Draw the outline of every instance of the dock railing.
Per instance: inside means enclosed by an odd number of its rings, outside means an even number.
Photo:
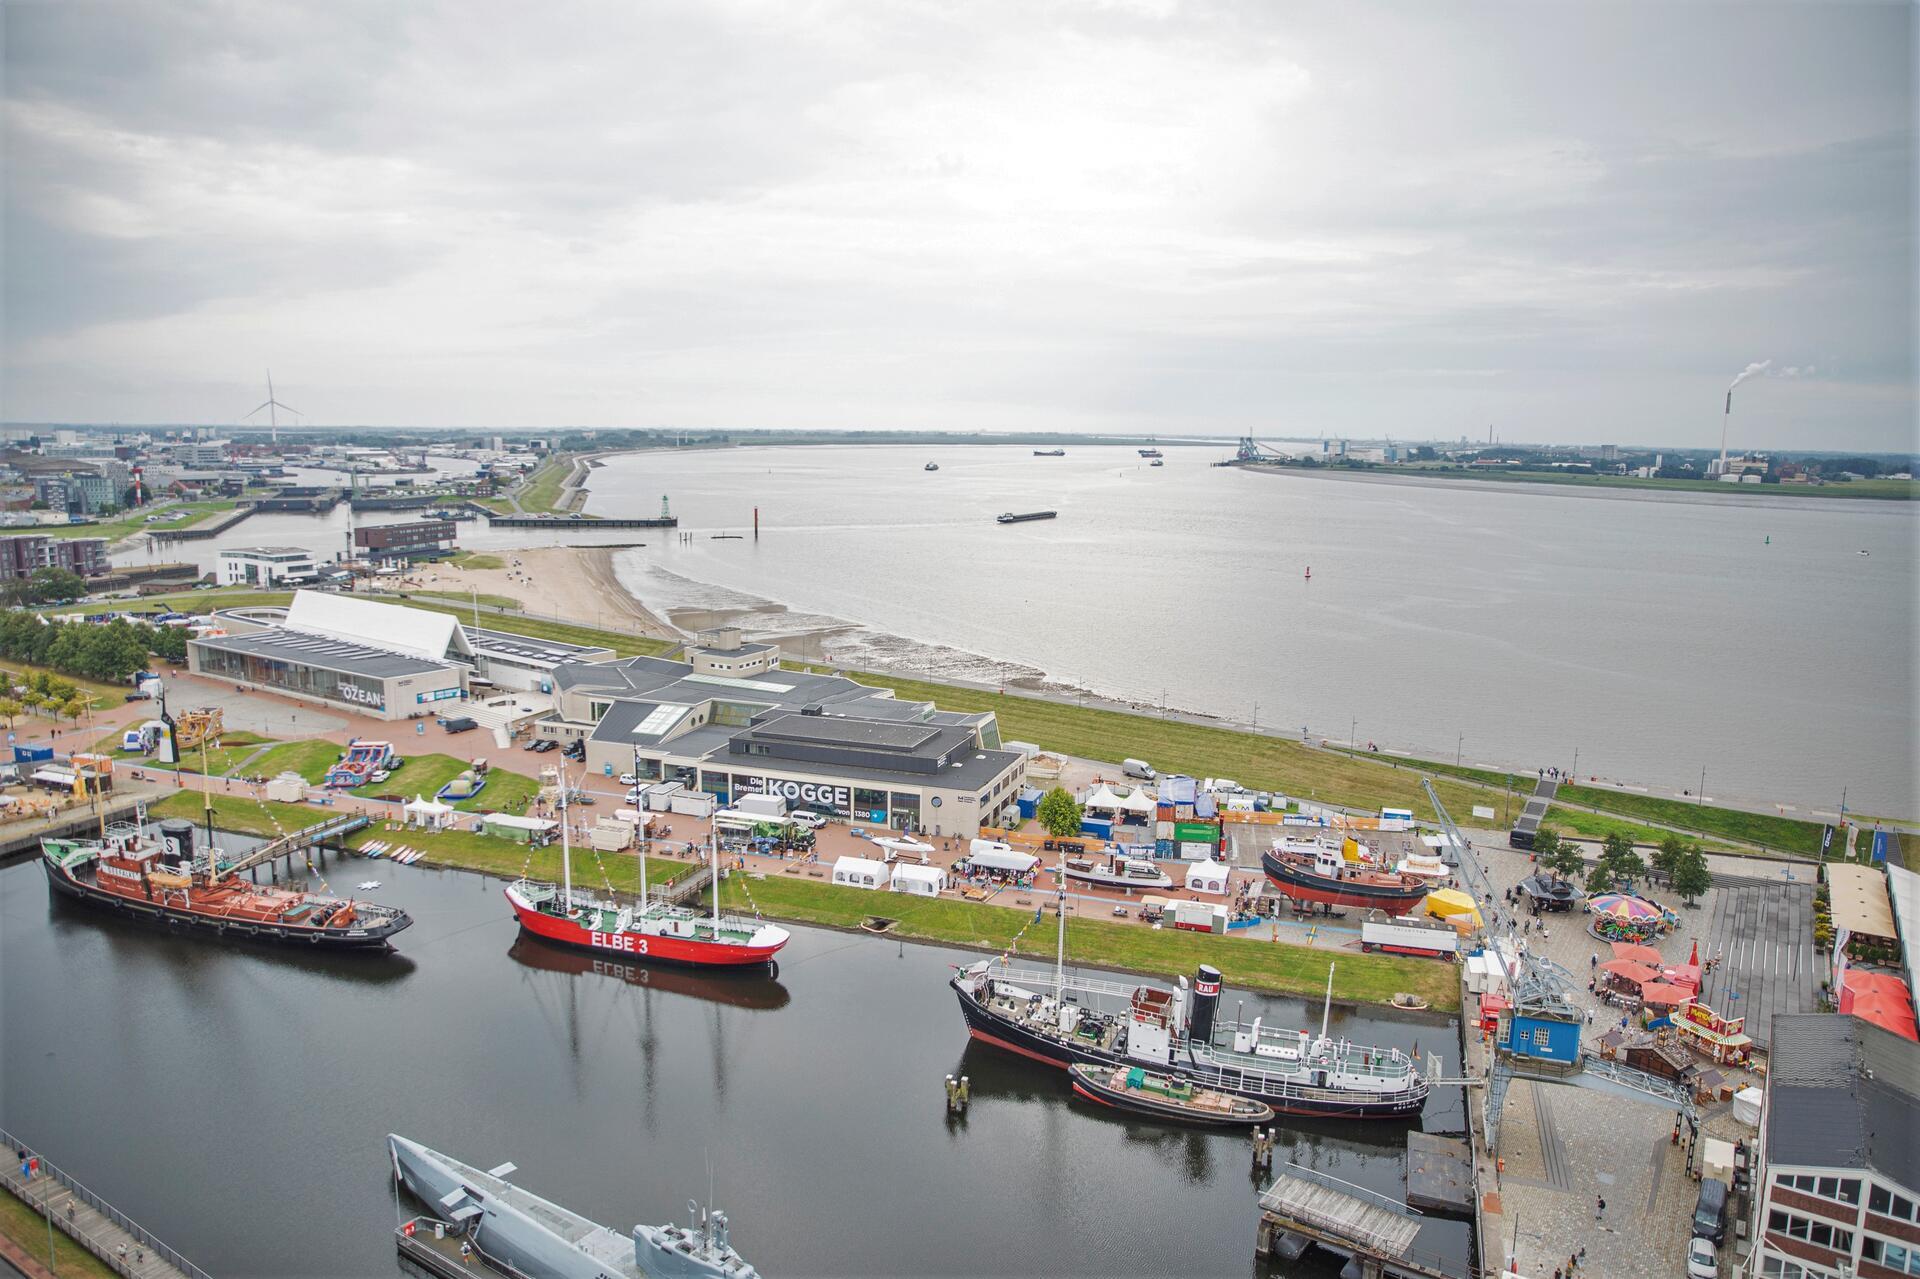
[[[4,1140],[10,1164],[20,1150],[39,1161],[35,1177],[50,1177],[63,1186],[76,1198],[98,1213],[137,1244],[191,1279],[213,1279],[204,1270],[192,1263],[112,1205],[60,1169],[48,1159],[5,1129],[0,1128],[0,1140]],[[123,1260],[111,1254],[104,1245],[86,1235],[67,1230],[63,1230],[97,1257],[111,1264],[118,1264]],[[20,1184],[16,1164],[9,1169],[8,1181],[10,1186]],[[29,1196],[24,1200],[37,1209],[39,1205]]]

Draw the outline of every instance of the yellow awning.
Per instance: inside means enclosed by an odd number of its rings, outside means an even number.
[[[1457,889],[1440,889],[1427,894],[1424,900],[1426,913],[1431,916],[1444,919],[1459,916],[1470,918],[1475,924],[1479,923],[1479,914],[1476,902],[1471,895]]]

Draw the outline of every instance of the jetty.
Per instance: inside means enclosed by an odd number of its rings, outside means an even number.
[[[6,1190],[118,1274],[140,1279],[211,1279],[205,1272],[10,1133],[0,1128],[0,1136],[10,1153],[25,1151],[28,1158],[19,1161],[11,1157],[0,1164],[0,1179]],[[21,1260],[39,1269],[38,1258],[29,1252]],[[33,1174],[29,1177],[21,1165],[34,1160]]]
[[[567,515],[504,515],[487,512],[487,517],[493,527],[512,528],[568,529],[649,528],[678,528],[678,517],[671,515],[652,517],[594,517],[577,514]]]
[[[168,543],[186,541],[209,540],[230,529],[254,514],[257,508],[251,505],[245,505],[217,520],[206,522],[187,528],[149,531],[148,535],[155,543]]]
[[[1414,1247],[1423,1218],[1392,1198],[1290,1163],[1258,1200],[1261,1212],[1256,1248],[1261,1257],[1295,1261],[1311,1246],[1348,1258],[1360,1279],[1383,1279],[1386,1275],[1426,1279],[1467,1279],[1461,1268]]]

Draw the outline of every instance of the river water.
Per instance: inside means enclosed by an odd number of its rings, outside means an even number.
[[[1244,1139],[1134,1122],[1072,1102],[1062,1073],[969,1042],[945,979],[964,952],[797,927],[774,979],[630,966],[521,939],[492,878],[351,858],[326,863],[336,892],[378,878],[377,898],[414,915],[394,957],[324,957],[219,947],[136,928],[50,896],[35,862],[0,868],[0,1122],[215,1275],[393,1275],[395,1206],[382,1139],[394,1130],[484,1167],[511,1160],[527,1188],[619,1229],[679,1215],[712,1184],[743,1252],[765,1275],[1250,1275],[1258,1195]],[[1403,1193],[1404,1127],[1329,1123],[1291,1128],[1280,1155],[1397,1198]],[[1334,1033],[1442,1056],[1458,1072],[1457,1028],[1334,1012]],[[1468,1249],[1465,1223],[1429,1219],[1418,1245],[1460,1262]],[[1436,1090],[1422,1122],[1432,1131],[1460,1132],[1465,1120],[1459,1090]],[[974,1104],[965,1120],[948,1120],[939,1081],[951,1071],[972,1077]],[[1249,1000],[1247,1010],[1295,1026],[1319,1013],[1291,1000]],[[1330,1277],[1338,1267],[1319,1264],[1296,1273]]]
[[[664,493],[691,534],[620,555],[621,579],[651,607],[749,610],[748,623],[770,633],[839,626],[827,649],[844,660],[992,680],[1037,675],[1154,707],[1160,704],[1436,758],[1572,768],[1668,792],[1706,795],[1795,804],[1803,816],[1836,809],[1894,815],[1916,814],[1916,554],[1920,509],[1906,503],[1708,493],[1682,495],[1505,484],[1349,480],[1209,467],[1221,449],[1171,447],[1157,469],[1125,447],[1075,447],[1056,459],[999,446],[770,448],[620,455],[594,472],[588,511],[609,515],[655,512]],[[996,513],[1057,508],[1054,521],[997,526]],[[716,541],[712,532],[749,533],[757,506],[762,536]]]

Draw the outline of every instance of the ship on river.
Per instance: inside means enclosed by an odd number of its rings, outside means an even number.
[[[1183,976],[1173,990],[1147,983],[1115,982],[1066,972],[1063,908],[1055,967],[1051,971],[994,957],[960,968],[950,981],[971,1037],[1050,1065],[1141,1066],[1193,1085],[1262,1102],[1278,1113],[1338,1118],[1405,1119],[1419,1115],[1431,1087],[1410,1056],[1400,1050],[1359,1044],[1329,1035],[1332,967],[1318,1033],[1267,1026],[1259,1016],[1248,1023],[1216,1021],[1223,976],[1214,966],[1201,964],[1191,987]]]
[[[197,854],[191,826],[159,838],[148,833],[138,821],[106,825],[97,839],[48,838],[41,842],[42,866],[53,891],[92,906],[138,921],[228,941],[249,941],[332,950],[388,950],[394,936],[412,924],[405,911],[355,900],[255,884],[228,873],[211,841]]]
[[[786,929],[755,919],[720,912],[717,849],[709,840],[713,892],[711,914],[649,898],[645,876],[645,855],[640,856],[641,892],[638,904],[625,905],[575,891],[572,878],[566,790],[563,784],[560,823],[562,842],[562,884],[556,885],[522,878],[507,886],[504,893],[522,929],[545,940],[640,961],[658,961],[703,966],[769,965],[791,936]]]
[[[635,1226],[630,1238],[511,1183],[507,1178],[516,1170],[510,1162],[485,1171],[392,1133],[387,1140],[395,1177],[439,1219],[455,1226],[485,1261],[507,1274],[532,1279],[758,1279],[758,1272],[731,1246],[727,1215],[689,1203],[690,1225]]]

